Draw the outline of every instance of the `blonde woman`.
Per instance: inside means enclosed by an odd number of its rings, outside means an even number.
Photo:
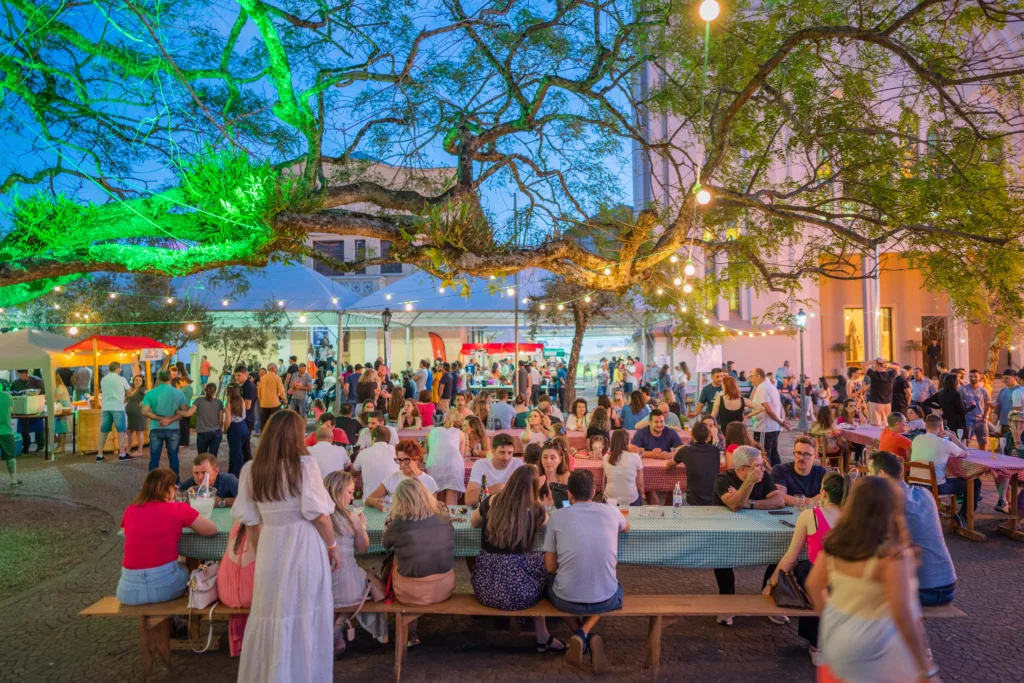
[[[398,429],[422,429],[422,417],[417,400],[409,398],[405,400],[401,413],[398,419]]]
[[[373,600],[381,600],[384,595],[383,589],[375,578],[368,577],[365,571],[356,563],[355,552],[365,553],[370,546],[365,517],[361,509],[354,511],[348,510],[354,496],[355,482],[351,474],[344,471],[335,471],[325,476],[324,485],[336,506],[331,518],[340,557],[341,566],[331,575],[334,606],[338,608],[360,604],[369,589]],[[360,624],[380,642],[386,642],[387,630],[386,616],[382,614],[366,614],[362,612],[356,617]],[[340,618],[335,621],[335,652],[339,653],[345,650],[345,639],[340,634]]]
[[[66,444],[68,429],[68,415],[63,413],[69,413],[72,406],[71,396],[59,373],[55,372],[54,378],[55,398],[55,404],[59,404],[62,410],[62,415],[55,416],[54,431],[57,441],[55,454],[66,453]],[[131,443],[129,439],[125,450],[130,450]]]
[[[427,434],[427,450],[426,471],[435,481],[439,490],[439,497],[449,505],[456,505],[461,494],[465,492],[465,462],[464,457],[466,436],[462,430],[463,421],[457,418],[454,412],[450,412],[444,424],[436,426]]]
[[[474,415],[471,415],[463,420],[463,431],[465,438],[462,443],[462,454],[464,458],[482,458],[489,457],[490,453],[490,448],[484,425],[480,418]]]
[[[534,409],[528,415],[525,428],[520,435],[521,441],[524,445],[531,442],[542,443],[553,437],[553,431],[549,418],[538,409]]]
[[[455,539],[447,508],[434,499],[419,480],[410,478],[400,481],[393,495],[393,508],[386,522],[382,540],[383,547],[394,551],[394,565],[392,580],[396,596],[400,602],[409,605],[430,605],[445,601],[451,596],[455,589],[454,561]],[[420,644],[416,632],[416,621],[412,620],[408,628],[408,646]]]

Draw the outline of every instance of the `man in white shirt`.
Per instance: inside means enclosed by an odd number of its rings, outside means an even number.
[[[318,428],[316,434],[316,444],[308,449],[309,453],[318,463],[322,476],[326,477],[330,473],[347,469],[351,463],[344,447],[332,445],[333,427],[328,424],[321,424]]]
[[[527,397],[530,404],[535,406],[537,396],[540,390],[541,376],[535,360],[529,367],[530,381],[530,393]]]
[[[360,431],[357,444],[361,449],[370,446],[371,440],[371,435],[377,426],[385,427],[389,432],[389,436],[388,443],[392,446],[397,446],[399,442],[399,436],[396,428],[389,426],[385,426],[385,418],[381,412],[374,411],[368,413],[368,426]]]
[[[416,384],[417,392],[421,392],[427,388],[427,383],[429,363],[425,360],[421,360],[419,370],[414,374],[413,378]],[[419,398],[417,397],[407,397],[410,398]]]
[[[754,368],[750,374],[750,381],[754,388],[750,401],[754,406],[754,411],[752,415],[754,438],[763,448],[768,456],[771,466],[781,464],[781,458],[778,451],[778,441],[780,432],[784,429],[788,431],[790,427],[785,420],[780,394],[774,384],[768,381],[765,371],[761,368]]]
[[[913,439],[910,459],[914,462],[933,462],[934,466],[938,493],[964,495],[967,491],[967,479],[946,476],[947,460],[951,457],[963,457],[967,455],[967,449],[954,433],[942,429],[943,423],[940,415],[930,415],[925,418],[926,433]],[[981,481],[979,477],[974,479],[974,508],[976,511],[981,495]]]
[[[362,479],[364,498],[374,492],[389,475],[399,471],[399,465],[395,462],[396,456],[396,450],[388,442],[389,435],[385,427],[379,426],[372,432],[373,444],[359,451],[352,466],[353,471],[362,473]]]
[[[131,391],[131,386],[120,373],[121,364],[116,361],[110,363],[108,372],[100,381],[101,405],[101,421],[96,460],[101,463],[104,459],[104,447],[111,429],[115,431],[118,444],[119,461],[124,461],[132,459],[125,451],[127,428],[127,420],[125,410],[125,395]]]
[[[472,467],[470,478],[465,494],[466,505],[475,505],[479,504],[483,476],[487,477],[487,487],[489,495],[493,495],[501,491],[508,479],[515,470],[524,464],[521,459],[513,457],[514,451],[514,443],[511,435],[500,433],[494,436],[492,440],[492,458],[478,460]]]

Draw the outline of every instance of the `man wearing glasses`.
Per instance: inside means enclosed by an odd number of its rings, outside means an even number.
[[[771,477],[777,489],[782,495],[785,506],[797,506],[799,502],[797,496],[802,496],[805,502],[816,500],[821,492],[821,483],[827,471],[824,467],[815,463],[817,456],[817,445],[814,437],[800,436],[795,441],[793,453],[794,457],[793,462],[776,465],[771,469]]]

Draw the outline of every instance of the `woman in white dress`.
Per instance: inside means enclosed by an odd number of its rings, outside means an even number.
[[[232,517],[247,526],[250,542],[257,553],[253,600],[243,642],[238,680],[253,683],[328,682],[333,680],[333,606],[331,572],[342,564],[330,516],[337,507],[324,486],[317,460],[308,456],[303,441],[305,420],[292,410],[275,413],[263,429],[256,457],[242,468],[237,498],[232,508]]]
[[[462,430],[462,419],[452,411],[447,416],[443,426],[435,426],[427,435],[427,456],[426,471],[437,484],[439,499],[443,494],[446,505],[456,505],[460,494],[465,492],[465,461],[462,454],[464,447],[465,435]]]

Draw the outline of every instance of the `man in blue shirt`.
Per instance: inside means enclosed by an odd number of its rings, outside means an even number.
[[[972,435],[976,437],[978,448],[983,450],[987,448],[988,435],[987,426],[988,428],[987,417],[991,400],[987,390],[980,383],[980,374],[975,370],[971,370],[969,374],[969,384],[960,388],[959,392],[966,409],[966,427],[963,440],[964,444],[969,443]]]
[[[450,363],[443,363],[442,368],[442,375],[440,379],[438,392],[439,400],[438,402],[442,413],[447,413],[449,409],[451,400],[454,392],[454,383]]]
[[[357,403],[357,387],[361,373],[363,368],[361,364],[356,364],[353,372],[346,377],[344,381],[347,398],[349,403]]]
[[[515,410],[507,401],[509,392],[505,389],[499,389],[497,392],[497,402],[492,405],[488,417],[488,423],[485,427],[490,430],[494,430],[511,429],[513,421],[515,417]]]
[[[663,458],[668,456],[683,444],[679,436],[674,430],[665,428],[665,417],[663,412],[657,408],[650,412],[650,425],[636,431],[630,443],[641,450],[641,457]]]
[[[887,451],[879,451],[871,456],[870,466],[872,474],[886,477],[894,482],[903,491],[906,523],[911,543],[919,549],[917,568],[920,603],[925,606],[937,606],[951,603],[954,599],[956,575],[952,560],[945,543],[941,524],[935,502],[929,490],[918,486],[908,486],[903,480],[903,461],[896,455]]]
[[[1000,436],[1004,437],[1010,436],[1009,421],[1010,410],[1022,408],[1022,391],[1018,383],[1017,373],[1011,368],[1007,368],[1003,374],[1004,388],[1000,391],[992,408],[998,410],[998,421],[1001,427]]]
[[[933,395],[936,391],[931,379],[925,377],[922,368],[918,367],[913,369],[913,377],[910,381],[911,393],[911,403],[918,406],[924,401]]]
[[[215,507],[231,507],[238,493],[238,479],[235,475],[220,472],[215,455],[208,453],[201,453],[194,460],[192,466],[192,477],[182,482],[178,488],[185,491],[193,487],[199,487],[203,482],[205,477],[209,476],[208,485],[216,491]]]

